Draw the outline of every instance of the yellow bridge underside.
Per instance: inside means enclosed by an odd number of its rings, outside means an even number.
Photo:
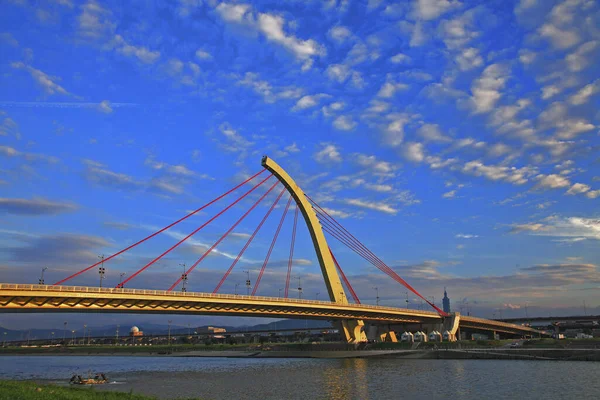
[[[353,304],[341,304],[333,302],[271,297],[183,292],[171,292],[155,290],[103,288],[74,286],[59,286],[16,284],[0,284],[0,312],[104,312],[215,315],[323,319],[332,321],[353,319],[386,324],[421,324],[442,323],[442,318],[435,312],[388,307]],[[527,327],[471,317],[461,316],[460,326],[471,328],[519,334],[524,334],[537,331]]]

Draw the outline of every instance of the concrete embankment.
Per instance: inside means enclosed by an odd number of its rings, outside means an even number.
[[[395,358],[418,359],[500,359],[513,360],[558,360],[581,361],[600,361],[600,350],[592,349],[588,350],[582,349],[573,350],[563,349],[487,349],[483,350],[380,350],[336,351],[222,351],[215,352],[211,351],[193,351],[174,354],[171,356],[180,357],[220,357],[243,358],[323,358],[332,359],[355,358]]]

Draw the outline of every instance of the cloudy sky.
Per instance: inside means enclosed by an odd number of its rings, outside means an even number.
[[[44,266],[50,284],[117,251],[195,209],[259,170],[263,153],[273,157],[314,198],[418,290],[438,303],[446,286],[455,308],[489,317],[502,311],[505,316],[539,315],[576,313],[600,311],[600,72],[600,4],[593,0],[530,0],[298,1],[228,2],[194,0],[139,2],[54,0],[8,0],[0,5],[0,261],[1,281],[36,283]],[[126,285],[166,290],[181,275],[181,262],[191,266],[265,191],[263,186]],[[245,187],[158,237],[105,264],[107,286],[117,285],[121,272],[130,275],[221,210],[251,187]],[[212,291],[280,191],[276,189],[189,276],[189,290]],[[376,286],[385,305],[406,305],[405,290],[332,238],[330,244],[363,302],[374,303]],[[288,199],[284,196],[220,292],[244,291],[245,269],[256,279]],[[305,297],[324,296],[325,290],[305,224],[299,223],[292,276],[301,276]],[[282,229],[257,294],[276,295],[284,287],[293,225],[293,205]],[[95,269],[67,283],[98,286],[100,277]],[[409,307],[419,307],[419,302],[409,294]],[[20,316],[11,316],[10,322],[26,324]]]

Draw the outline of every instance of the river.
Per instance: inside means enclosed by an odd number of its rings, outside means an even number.
[[[440,398],[479,399],[485,398],[504,399],[524,398],[529,399],[575,399],[600,398],[600,363],[590,362],[519,361],[497,360],[412,360],[392,358],[348,359],[253,359],[213,358],[78,356],[1,356],[0,361],[0,379],[32,380],[64,384],[74,372],[87,376],[87,370],[106,373],[113,383],[97,387],[102,390],[130,391],[157,396],[164,399],[198,397],[205,399],[378,399],[436,399]]]

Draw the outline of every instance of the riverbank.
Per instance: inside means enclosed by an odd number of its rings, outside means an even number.
[[[155,400],[157,397],[152,397],[130,393],[101,391],[97,391],[94,387],[62,387],[54,385],[40,384],[30,381],[0,381],[0,400],[98,400]]]
[[[344,343],[292,343],[229,345],[223,344],[213,345],[135,346],[90,346],[46,347],[10,347],[0,349],[0,355],[73,356],[83,356],[202,357],[241,358],[310,358],[333,359],[357,358],[397,357],[417,359],[494,359],[600,361],[600,346],[598,341],[556,341],[544,339],[537,341],[518,342],[516,347],[512,342],[501,341],[467,341],[448,343],[376,343],[364,345],[358,348]]]

